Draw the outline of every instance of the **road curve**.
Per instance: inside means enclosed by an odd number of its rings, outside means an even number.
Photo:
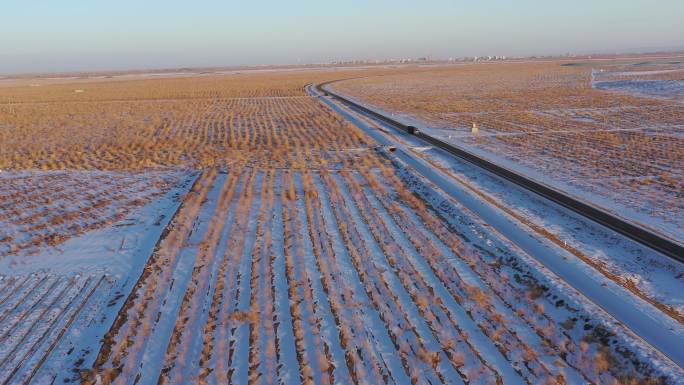
[[[645,343],[661,353],[680,368],[684,368],[684,326],[663,313],[652,305],[632,295],[626,289],[611,281],[600,281],[586,271],[572,266],[572,256],[565,250],[535,237],[531,237],[512,220],[495,208],[482,204],[472,197],[469,192],[452,182],[451,178],[433,167],[425,161],[413,155],[410,150],[387,135],[363,122],[355,113],[387,126],[405,131],[407,126],[395,125],[393,120],[375,112],[371,114],[367,113],[368,109],[346,100],[318,87],[308,86],[307,91],[310,95],[318,97],[327,105],[368,134],[381,145],[397,147],[392,154],[401,161],[408,163],[419,173],[446,193],[472,211],[496,230],[550,270],[589,300],[601,308],[609,315],[629,329]],[[352,113],[341,106],[350,107]],[[323,94],[332,95],[331,99]]]
[[[442,149],[479,167],[508,180],[530,191],[554,202],[627,237],[680,262],[684,262],[684,245],[672,239],[612,214],[607,211],[592,204],[575,198],[556,189],[482,158],[468,151],[421,132],[415,131],[411,127],[350,100],[325,88],[326,85],[347,79],[342,79],[319,84],[315,86],[317,92],[331,96],[346,105],[351,107],[365,115],[408,133],[411,133],[429,144]]]

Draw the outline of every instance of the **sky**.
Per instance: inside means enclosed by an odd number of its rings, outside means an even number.
[[[680,0],[461,0],[353,0],[337,1],[279,0],[224,1],[212,0],[3,0],[0,9],[0,74],[35,72],[61,72],[68,71],[312,63],[357,59],[384,59],[429,56],[435,58],[494,55],[518,56],[684,49],[684,1]]]

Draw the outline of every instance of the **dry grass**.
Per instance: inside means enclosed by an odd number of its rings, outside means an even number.
[[[392,370],[423,384],[451,376],[473,382],[501,383],[503,378],[471,342],[468,329],[459,323],[454,310],[460,307],[507,361],[523,363],[520,374],[528,383],[561,383],[565,380],[549,362],[553,360],[578,367],[578,373],[594,383],[600,377],[617,376],[633,366],[593,365],[598,343],[587,338],[586,349],[576,347],[573,338],[583,332],[562,330],[543,303],[548,300],[544,294],[528,295],[524,284],[502,279],[500,268],[512,273],[510,265],[494,267],[443,220],[442,214],[417,196],[386,162],[367,147],[373,144],[363,133],[302,92],[303,84],[355,74],[310,73],[305,76],[273,74],[227,77],[145,80],[52,85],[39,91],[17,87],[0,89],[0,95],[10,95],[17,103],[3,105],[0,114],[9,129],[0,129],[0,168],[83,169],[136,170],[175,167],[206,168],[182,204],[108,333],[92,368],[83,372],[83,383],[134,381],[143,369],[141,365],[158,324],[173,323],[173,332],[167,344],[159,383],[224,382],[236,378],[276,383],[287,357],[296,359],[295,367],[284,368],[307,383],[346,382],[383,383]],[[186,282],[175,279],[182,255],[195,252],[194,266]],[[390,369],[377,345],[379,336],[387,336],[398,364]],[[106,208],[123,198],[115,196],[99,203],[104,194],[91,193],[85,206]],[[177,312],[163,312],[170,295],[183,295]],[[338,366],[329,365],[339,349]],[[39,194],[46,189],[45,184],[32,189]],[[195,231],[201,221],[207,221],[203,231]],[[24,190],[18,195],[35,197]],[[207,209],[211,219],[202,219]],[[554,346],[568,346],[563,352]]]
[[[303,91],[304,84],[338,74],[309,74],[305,76],[300,74],[262,74],[125,81],[115,81],[49,85],[42,87],[21,86],[0,88],[0,170],[40,169],[45,170],[68,169],[129,170],[175,166],[198,168],[242,162],[260,162],[276,167],[284,167],[292,161],[291,154],[297,153],[314,167],[331,158],[330,152],[341,151],[360,143],[359,133],[307,95]]]
[[[284,73],[265,72],[219,76],[125,80],[119,79],[74,79],[70,82],[36,80],[45,83],[37,88],[29,82],[0,87],[0,168],[3,172],[0,213],[0,257],[47,245],[55,246],[76,235],[111,224],[122,219],[134,208],[165,192],[179,182],[178,174],[168,173],[170,169],[201,169],[207,167],[252,166],[268,168],[346,168],[366,153],[367,137],[305,93],[304,86],[308,83],[345,75],[330,72]],[[139,174],[157,169],[161,174]],[[72,173],[75,169],[93,173]],[[64,170],[70,173],[53,173],[57,170]],[[102,171],[117,172],[97,174]]]
[[[0,176],[0,258],[23,251],[31,253],[44,246],[56,246],[70,238],[91,230],[111,225],[125,218],[132,210],[145,204],[165,193],[183,179],[180,173],[164,171],[141,173],[79,172],[42,172]]]
[[[525,63],[472,64],[433,69],[404,70],[392,75],[344,81],[333,85],[336,89],[385,110],[409,115],[434,127],[447,129],[453,141],[485,150],[500,155],[574,186],[614,200],[647,214],[671,220],[684,211],[684,124],[684,105],[675,100],[640,97],[620,92],[604,91],[592,88],[592,65],[562,66],[560,62],[534,62]],[[643,78],[680,79],[684,71],[677,71],[650,75]],[[473,124],[479,125],[479,134],[471,134]],[[596,63],[595,71],[601,66],[611,69],[610,65]],[[615,73],[621,73],[622,67],[614,67]]]

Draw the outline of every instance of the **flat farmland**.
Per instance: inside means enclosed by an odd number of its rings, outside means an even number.
[[[295,156],[304,156],[316,165],[325,162],[328,152],[349,144],[350,131],[345,129],[346,123],[334,115],[321,111],[318,103],[304,94],[303,85],[317,78],[315,73],[312,77],[291,79],[292,75],[268,76],[170,79],[48,85],[40,87],[0,87],[0,100],[11,100],[0,107],[0,169],[10,170],[41,169],[132,170],[162,168],[170,166],[198,169],[204,167],[267,158],[274,162],[273,166],[285,166]],[[312,144],[299,151],[305,140]],[[273,151],[279,152],[270,156],[264,154]]]
[[[413,165],[396,161],[397,149],[374,139],[376,134],[305,91],[306,84],[368,75],[403,76],[410,68],[369,70],[281,71],[128,80],[98,79],[16,84],[0,87],[0,242],[0,384],[519,384],[678,384],[682,369],[675,360],[651,345],[586,294],[536,260],[529,253]],[[655,267],[662,274],[675,276],[683,269]],[[682,329],[680,319],[671,319],[673,334]]]
[[[94,229],[109,226],[125,218],[129,213],[164,194],[173,186],[178,184],[181,178],[178,172],[161,172],[131,173],[92,171],[29,171],[18,173],[1,173],[2,193],[0,197],[0,258],[38,252],[41,247],[47,246],[54,247],[73,237],[76,237]]]
[[[426,130],[432,134],[532,176],[536,179],[606,208],[674,238],[680,238],[684,227],[684,184],[684,146],[683,135],[684,109],[681,92],[684,72],[681,61],[671,60],[614,63],[609,61],[567,62],[482,63],[458,65],[435,69],[416,68],[393,75],[371,76],[335,83],[330,86],[344,94]]]
[[[210,170],[203,174],[163,242],[146,267],[145,272],[108,335],[91,373],[93,381],[101,375],[115,383],[148,382],[175,383],[500,383],[609,381],[636,369],[630,361],[620,359],[612,349],[618,339],[588,314],[574,307],[578,298],[545,288],[542,279],[511,260],[481,254],[474,250],[492,239],[466,242],[407,188],[405,183],[381,162],[372,167],[373,157],[368,158],[370,166],[333,170],[267,170],[251,168],[232,168],[225,174]]]

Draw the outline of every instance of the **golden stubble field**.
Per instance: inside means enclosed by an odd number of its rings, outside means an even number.
[[[199,168],[236,162],[271,162],[273,167],[285,165],[295,157],[305,157],[310,164],[319,164],[330,158],[331,152],[340,151],[358,141],[358,136],[347,124],[305,95],[303,87],[308,82],[334,74],[265,74],[78,83],[74,84],[54,84],[36,87],[26,85],[0,88],[0,163],[0,169],[11,170],[39,169],[44,170],[78,169],[91,170],[135,170],[176,166],[187,168]]]
[[[223,168],[233,165],[279,168],[298,164],[304,167],[342,167],[341,158],[352,159],[364,151],[365,140],[358,131],[305,94],[303,87],[308,82],[336,75],[329,73],[265,73],[221,76],[122,80],[108,79],[19,79],[0,87],[0,166],[3,200],[0,204],[0,256],[11,255],[23,250],[32,252],[42,245],[57,245],[74,236],[110,224],[148,201],[152,194],[161,195],[179,182],[177,170],[192,171],[214,166]]]
[[[84,265],[75,279],[43,273],[1,276],[0,383],[42,382],[199,384],[301,384],[622,383],[659,382],[659,361],[649,362],[611,320],[568,286],[555,282],[511,244],[482,224],[474,215],[409,171],[401,170],[374,151],[375,141],[303,91],[304,84],[326,80],[370,75],[368,71],[352,73],[261,74],[5,87],[0,89],[0,97],[13,100],[1,107],[0,161],[9,174],[5,197],[16,203],[1,206],[0,219],[31,222],[44,215],[52,225],[35,236],[21,228],[7,243],[23,235],[32,246],[56,247],[64,240],[115,222],[172,187],[178,172],[191,172],[197,177],[150,255],[128,276],[92,275]],[[60,342],[73,324],[87,340],[72,338],[77,350]],[[60,209],[41,212],[42,199]],[[103,304],[99,313],[90,296]],[[72,216],[48,215],[63,210]],[[90,312],[92,322],[79,321]]]

